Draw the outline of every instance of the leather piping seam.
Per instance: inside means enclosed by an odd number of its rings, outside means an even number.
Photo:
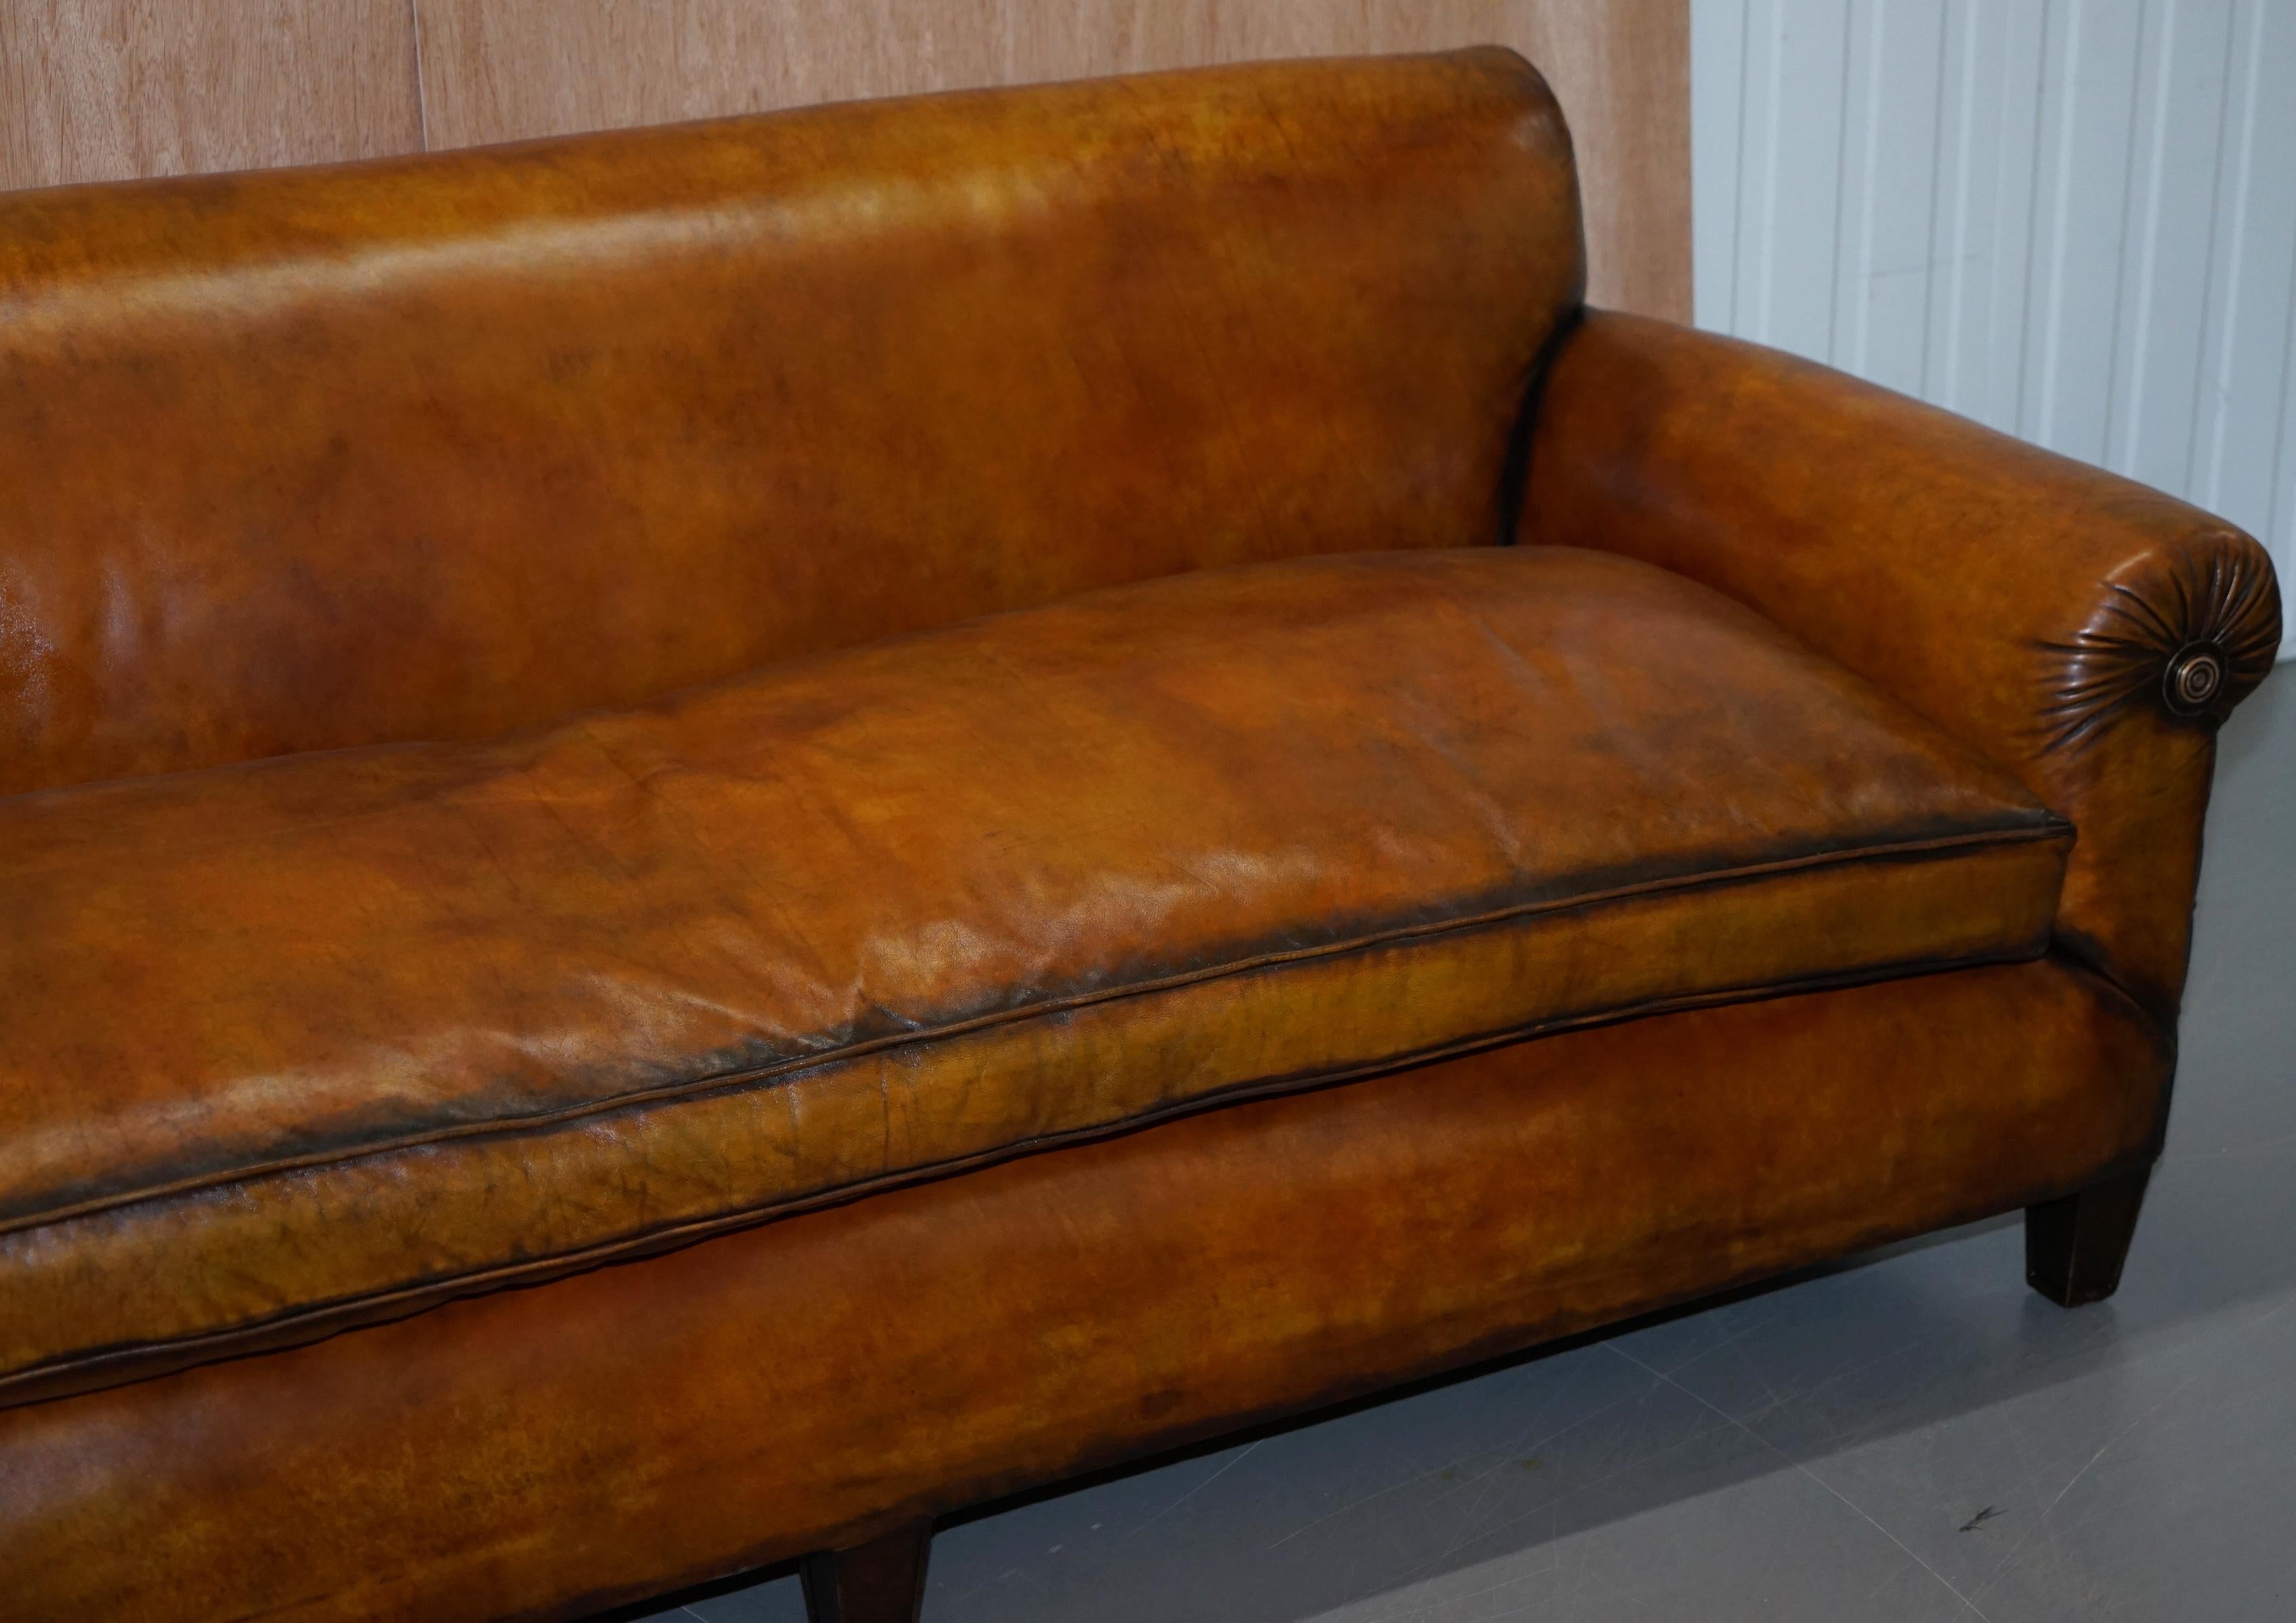
[[[901,1047],[939,1042],[991,1028],[1296,963],[1343,956],[1398,943],[1652,896],[1694,894],[1702,889],[1782,874],[1938,855],[1956,850],[2065,840],[2074,825],[2051,812],[2041,820],[2030,824],[1811,854],[1694,874],[1642,881],[1568,898],[1543,899],[1469,915],[1390,928],[1346,940],[1252,955],[1119,987],[1069,995],[917,1030],[891,1033],[825,1051],[521,1116],[506,1116],[206,1173],[0,1219],[0,1236],[144,1201],[473,1136],[507,1135],[639,1105],[667,1102],[798,1072]]]
[[[1102,1122],[1010,1142],[988,1150],[892,1171],[778,1201],[760,1203],[645,1229],[573,1250],[426,1279],[385,1291],[331,1299],[258,1320],[162,1340],[121,1344],[0,1373],[0,1407],[48,1399],[11,1398],[11,1389],[151,1358],[161,1366],[126,1380],[147,1379],[236,1356],[309,1344],[294,1332],[339,1320],[326,1334],[413,1316],[457,1299],[553,1279],[686,1247],[720,1235],[981,1169],[1037,1153],[1099,1143],[1230,1106],[1294,1095],[1548,1036],[1650,1016],[1853,988],[1931,974],[2037,962],[2049,955],[2046,940],[1965,955],[1911,960],[1652,999],[1514,1026],[1442,1045],[1334,1069],[1242,1083]],[[48,1396],[57,1398],[99,1388],[75,1387]],[[276,1348],[262,1345],[275,1335],[286,1338]]]

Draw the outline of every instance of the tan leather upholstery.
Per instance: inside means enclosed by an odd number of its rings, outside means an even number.
[[[2154,491],[1997,434],[1965,420],[1777,352],[1630,316],[1595,313],[1568,340],[1545,390],[1521,521],[1526,539],[1603,548],[1651,561],[1734,594],[2006,766],[2079,830],[2057,934],[2063,948],[2107,971],[2158,1015],[2172,1020],[2184,980],[2217,723],[2268,673],[2280,642],[2279,595],[2269,556],[2224,521]],[[2180,677],[2206,684],[2179,696]]]
[[[1898,1235],[2042,1201],[2069,1258],[2097,1250],[2083,1209],[2123,1213],[2161,1139],[2214,724],[2266,672],[2279,613],[2262,553],[2205,514],[1828,373],[1722,340],[1586,312],[1569,138],[1538,75],[1503,51],[1288,65],[849,107],[373,165],[0,197],[0,1616],[40,1623],[562,1618],[806,1551],[922,1548],[922,1517]],[[2067,1266],[2059,1299],[2109,1290],[2112,1271]]]
[[[1187,568],[1312,553],[1478,544],[1496,537],[1508,439],[1539,347],[1579,296],[1584,265],[1569,141],[1546,85],[1510,52],[1282,65],[873,103],[356,166],[20,193],[0,205],[0,792],[388,740],[485,737],[593,706],[630,703],[771,660]]]
[[[2053,921],[2069,832],[2011,779],[1734,603],[1648,565],[1577,550],[1374,553],[1193,574],[775,669],[677,701],[496,744],[372,750],[0,800],[0,881],[20,928],[0,941],[0,1398],[43,1394],[243,1347],[697,1234],[800,1202],[1268,1087],[1297,1086],[1593,1018],[2040,951]]]
[[[1251,1103],[869,1199],[532,1290],[500,1292],[315,1345],[0,1414],[0,1566],[26,1619],[133,1620],[258,1616],[290,1623],[472,1623],[496,1618],[564,1619],[1125,1457],[1553,1337],[1721,1285],[2058,1193],[2151,1151],[2169,1056],[2145,1021],[2103,984],[2054,960],[1676,1014],[1562,1035],[1339,1088]]]

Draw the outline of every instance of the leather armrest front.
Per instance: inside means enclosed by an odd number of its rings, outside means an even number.
[[[1755,346],[1623,314],[1591,312],[1561,349],[1537,408],[1519,534],[1522,541],[1613,550],[1665,566],[1739,598],[2008,767],[2079,830],[2056,930],[2060,947],[2106,972],[2160,1019],[2172,1020],[2182,990],[2217,724],[2269,672],[2280,638],[2280,602],[2269,558],[2251,538],[2217,518],[2163,495],[1838,373]]]

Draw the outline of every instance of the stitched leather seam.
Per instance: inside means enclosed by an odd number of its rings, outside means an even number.
[[[1088,1126],[1013,1141],[992,1149],[892,1171],[834,1187],[641,1230],[573,1250],[426,1279],[402,1286],[327,1299],[261,1319],[167,1340],[115,1345],[0,1373],[0,1407],[90,1389],[81,1386],[37,1398],[12,1397],[12,1390],[144,1360],[160,1360],[162,1366],[123,1379],[143,1379],[236,1355],[233,1348],[259,1352],[272,1338],[286,1337],[281,1347],[306,1344],[297,1331],[333,1324],[325,1333],[412,1316],[455,1299],[532,1283],[684,1248],[711,1238],[899,1189],[952,1177],[1036,1153],[1102,1142],[1230,1106],[1309,1092],[1544,1037],[1654,1015],[1843,988],[1923,975],[2038,961],[2048,954],[2046,939],[2013,948],[1949,957],[1915,960],[1641,1001],[1595,1012],[1527,1023],[1439,1045],[1331,1070],[1246,1082]]]
[[[1775,875],[1981,848],[2063,840],[2075,831],[2070,823],[2050,811],[2037,824],[1794,857],[1691,875],[1642,881],[1574,897],[1525,903],[1471,915],[1397,927],[1337,942],[1258,955],[1130,984],[1049,999],[920,1030],[892,1033],[832,1049],[538,1112],[504,1117],[249,1164],[132,1189],[0,1220],[0,1236],[149,1201],[473,1136],[512,1134],[644,1104],[663,1102],[907,1046],[929,1045],[991,1028],[1303,961],[1341,956],[1398,943],[1652,896],[1682,894]]]

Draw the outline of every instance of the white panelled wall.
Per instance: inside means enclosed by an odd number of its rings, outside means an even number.
[[[2296,0],[1692,0],[1695,295],[1698,323],[1809,356],[2192,499],[2249,529],[2273,549],[2284,583],[2296,582]]]

